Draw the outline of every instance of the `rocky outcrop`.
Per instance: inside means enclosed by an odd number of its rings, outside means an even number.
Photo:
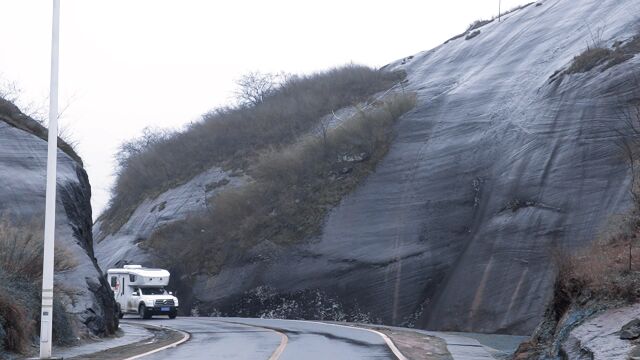
[[[96,335],[113,334],[117,328],[118,321],[114,311],[114,300],[110,289],[93,253],[92,216],[90,202],[91,190],[87,175],[75,153],[71,152],[69,146],[63,146],[68,152],[58,150],[58,190],[56,216],[56,246],[64,249],[71,257],[74,264],[72,269],[55,274],[56,297],[82,326],[75,330]],[[0,191],[0,214],[4,217],[17,220],[22,223],[37,224],[44,221],[47,144],[42,138],[46,136],[46,130],[36,122],[22,114],[14,105],[0,99],[0,181],[3,185]]]
[[[638,55],[607,69],[599,67],[584,73],[558,76],[592,40],[593,29],[602,27],[602,41],[608,46],[635,36],[635,0],[550,0],[528,7],[485,25],[473,39],[456,38],[437,48],[390,64],[389,69],[407,71],[410,90],[418,93],[418,106],[398,121],[396,139],[385,159],[357,190],[329,213],[319,237],[293,246],[279,246],[265,239],[257,246],[230,260],[215,276],[197,275],[190,280],[188,302],[209,313],[234,313],[233,306],[255,296],[256,288],[283,294],[291,306],[308,306],[308,291],[316,291],[345,309],[353,309],[389,324],[410,325],[431,329],[529,334],[539,322],[553,290],[554,271],[551,253],[555,248],[572,249],[588,244],[611,215],[627,211],[631,204],[628,191],[631,175],[615,141],[626,124],[619,111],[637,95]],[[131,245],[137,231],[125,233]],[[139,223],[143,217],[134,215],[130,223]],[[109,246],[106,238],[98,250]]]
[[[571,330],[567,338],[562,345],[563,352],[568,359],[588,359],[627,360],[634,348],[637,344],[631,341],[634,336],[638,338],[638,320],[633,320],[640,316],[640,305],[635,305],[608,310],[602,312],[586,320]],[[621,326],[631,321],[635,321],[635,326]],[[630,333],[624,334],[630,330],[636,334],[630,338],[626,338]]]
[[[640,337],[640,319],[634,319],[629,322],[622,327],[620,331],[620,339],[625,340],[632,340],[636,339]]]
[[[94,229],[98,242],[96,248],[96,254],[102,268],[120,267],[125,264],[144,264],[150,266],[154,265],[154,257],[146,251],[140,247],[154,230],[168,223],[184,219],[191,214],[208,211],[207,199],[211,198],[223,190],[243,185],[247,178],[229,173],[217,167],[213,167],[181,185],[171,189],[153,198],[148,198],[139,205],[124,225],[116,233],[108,234],[101,230],[102,219],[97,221]]]

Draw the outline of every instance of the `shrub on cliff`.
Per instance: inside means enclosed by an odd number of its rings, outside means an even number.
[[[216,272],[224,261],[263,241],[284,244],[302,241],[318,233],[327,212],[356,187],[374,168],[387,152],[393,137],[392,125],[403,114],[415,105],[414,94],[402,94],[389,96],[369,109],[360,111],[337,127],[305,138],[294,144],[285,147],[268,149],[262,152],[256,164],[247,170],[254,181],[242,187],[225,191],[212,200],[213,213],[193,216],[183,221],[174,222],[156,230],[144,244],[165,260],[164,266],[171,267],[179,266],[182,273],[191,273],[195,271]]]
[[[594,45],[590,46],[583,52],[574,58],[571,65],[565,72],[567,74],[574,74],[587,72],[599,66],[604,64],[603,70],[622,63],[632,58],[640,52],[640,35],[637,35],[625,42],[618,42],[611,48],[605,47],[594,41]]]
[[[42,227],[36,224],[20,223],[5,218],[0,220],[0,350],[24,354],[29,350],[29,346],[36,337],[36,332],[39,327],[40,292],[40,283],[42,272],[42,256],[43,252]],[[64,310],[62,304],[56,299],[54,303],[54,328],[53,339],[56,344],[70,343],[74,338],[71,322]],[[55,271],[62,271],[70,269],[77,265],[70,253],[63,248],[56,248],[55,261]]]
[[[35,325],[24,306],[3,292],[0,295],[0,351],[8,351],[22,354],[26,353],[33,337]]]
[[[109,207],[101,216],[103,233],[115,232],[125,222],[133,209],[145,196],[151,196],[187,180],[215,164],[230,169],[247,169],[257,154],[267,148],[279,148],[295,142],[315,125],[321,117],[341,108],[363,100],[373,94],[390,87],[402,79],[402,74],[375,70],[364,66],[349,65],[327,71],[306,76],[292,76],[287,78],[277,87],[273,88],[258,102],[244,102],[236,107],[217,109],[203,116],[202,121],[191,124],[182,132],[147,132],[142,138],[123,144],[117,158],[118,162],[117,177]]]

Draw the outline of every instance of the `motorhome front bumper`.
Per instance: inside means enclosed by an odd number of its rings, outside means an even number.
[[[173,306],[167,305],[169,306],[160,306],[148,307],[147,310],[148,311],[153,315],[162,315],[173,314],[177,313],[178,309],[178,307],[177,306]]]

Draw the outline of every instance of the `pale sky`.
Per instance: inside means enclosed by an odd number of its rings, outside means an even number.
[[[352,62],[376,67],[436,46],[464,30],[474,20],[491,17],[498,14],[498,0],[332,0],[314,1],[292,0],[101,0],[61,0],[60,91],[60,108],[68,107],[61,119],[61,126],[77,143],[92,185],[94,218],[105,208],[113,181],[114,155],[120,143],[138,135],[147,126],[178,129],[211,109],[231,102],[236,79],[250,71],[300,73],[309,73]],[[47,104],[49,81],[51,24],[51,0],[0,0],[0,79],[16,83],[23,90],[19,104]],[[502,0],[503,10],[529,2],[529,0]]]

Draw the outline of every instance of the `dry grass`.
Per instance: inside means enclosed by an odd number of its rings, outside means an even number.
[[[611,49],[600,47],[590,47],[582,53],[574,58],[571,65],[565,73],[570,74],[582,73],[587,72],[598,66],[603,64],[608,61],[611,57],[613,53]]]
[[[145,244],[166,260],[165,267],[190,266],[184,272],[203,271],[216,272],[223,263],[242,253],[241,249],[246,249],[264,241],[280,244],[288,244],[302,241],[318,233],[327,212],[374,170],[377,163],[387,152],[393,136],[392,125],[404,113],[415,105],[415,97],[411,94],[402,94],[390,98],[371,109],[361,112],[341,126],[328,132],[325,136],[308,137],[298,143],[280,149],[274,148],[262,152],[256,165],[248,170],[254,182],[240,188],[223,192],[212,202],[213,213],[193,217],[184,221],[172,223],[154,232]]]
[[[2,350],[23,354],[27,352],[35,335],[35,324],[24,307],[18,302],[4,293],[0,293],[0,340],[2,344]]]
[[[493,19],[487,20],[477,20],[470,24],[465,33],[469,33],[486,25],[494,21],[495,19],[494,17]]]
[[[17,275],[31,279],[39,279],[42,275],[43,237],[43,227],[34,222],[30,223],[24,223],[16,225],[7,218],[2,218],[0,221],[0,269],[7,274]],[[63,271],[71,269],[77,266],[77,262],[69,250],[57,245],[55,252],[55,267],[56,271]]]
[[[613,48],[608,48],[600,46],[590,46],[582,53],[574,58],[570,67],[565,72],[565,74],[574,74],[587,72],[599,66],[603,65],[603,71],[617,65],[623,63],[632,58],[640,52],[640,35],[637,35],[625,43],[616,43]]]
[[[608,243],[596,242],[589,247],[569,256],[559,256],[559,268],[558,285],[575,300],[581,296],[586,296],[590,299],[610,300],[635,301],[640,297],[640,266],[636,265],[640,257],[640,249],[632,245],[621,243]]]
[[[3,345],[2,350],[23,354],[27,351],[35,338],[35,330],[38,326],[38,312],[33,310],[39,306],[40,296],[38,289],[42,274],[43,236],[42,226],[37,222],[29,222],[17,223],[9,218],[5,217],[0,219],[0,341]],[[69,320],[60,303],[56,300],[54,321],[58,330],[54,334],[54,342],[59,343],[67,342],[74,337],[70,328]],[[55,271],[65,271],[73,268],[78,265],[71,253],[57,245],[55,255]]]
[[[470,40],[480,34],[480,31],[478,30],[486,25],[491,23],[498,19],[498,16],[495,16],[490,19],[480,19],[475,21],[469,25],[466,31],[451,38],[446,41],[445,44],[462,37],[465,37],[466,40]],[[515,7],[506,11],[501,14],[501,17],[503,17],[510,14],[528,7],[535,3],[533,2],[519,6]]]
[[[364,100],[373,94],[389,88],[403,78],[403,74],[375,70],[364,66],[350,65],[307,76],[291,76],[258,103],[240,105],[233,108],[217,109],[203,116],[202,121],[192,124],[182,132],[149,132],[143,137],[124,144],[118,157],[119,167],[109,208],[101,216],[103,234],[112,233],[118,230],[136,207],[145,197],[154,196],[171,187],[188,180],[197,174],[215,165],[230,169],[247,169],[259,153],[269,148],[281,148],[297,141],[299,137],[311,130],[323,116],[341,108]]]

